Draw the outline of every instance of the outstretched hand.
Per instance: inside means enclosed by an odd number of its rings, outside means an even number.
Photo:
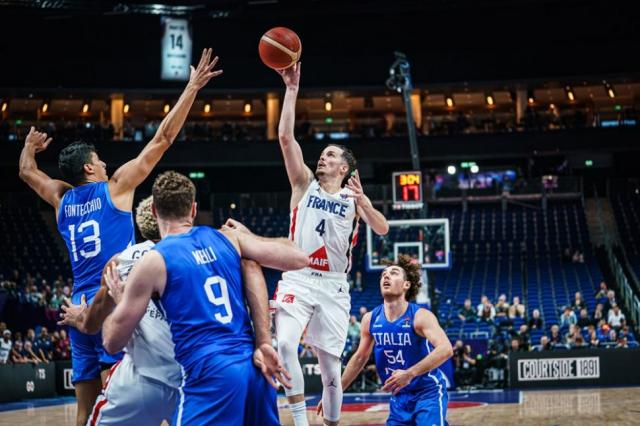
[[[254,352],[253,362],[261,371],[263,375],[271,386],[277,390],[279,388],[278,381],[287,388],[291,390],[291,385],[289,381],[291,378],[290,374],[285,370],[277,353],[271,345],[265,343],[259,346]]]
[[[25,141],[25,145],[32,147],[35,151],[37,153],[44,151],[49,145],[52,141],[52,138],[48,138],[47,133],[36,131],[32,125]]]
[[[62,312],[60,315],[61,320],[56,323],[59,325],[65,325],[74,327],[82,331],[81,326],[84,316],[88,308],[86,300],[86,296],[83,294],[81,297],[81,301],[80,305],[76,305],[71,302],[69,298],[64,298],[63,303],[61,307]]]
[[[293,89],[297,90],[299,87],[300,76],[301,66],[301,62],[298,62],[292,66],[282,70],[276,70],[282,77],[284,82],[287,89]]]
[[[197,67],[190,66],[191,71],[190,74],[189,84],[196,88],[198,90],[202,89],[211,79],[223,73],[223,70],[212,71],[219,59],[216,55],[211,61],[212,51],[211,47],[206,49],[204,49],[199,63]]]

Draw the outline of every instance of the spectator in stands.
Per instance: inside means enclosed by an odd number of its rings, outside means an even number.
[[[576,341],[577,336],[581,335],[580,330],[576,324],[570,324],[569,326],[569,330],[565,336],[564,341],[564,343],[568,346],[572,346]]]
[[[31,341],[25,340],[22,351],[21,352],[22,357],[25,359],[26,363],[30,363],[37,364],[41,362],[40,358],[34,353],[33,349],[33,345]]]
[[[480,317],[481,317],[485,306],[485,304],[489,302],[488,297],[485,295],[481,295],[481,300],[479,304],[478,304],[476,308],[477,316]]]
[[[525,307],[524,305],[520,303],[520,300],[518,296],[514,296],[512,305],[509,308],[509,318],[524,318],[526,312]]]
[[[604,313],[603,304],[599,302],[596,306],[593,317],[593,319],[596,324],[601,320],[604,318]]]
[[[2,340],[0,340],[0,364],[6,364],[9,362],[11,350],[12,350],[11,331],[5,328],[2,334]]]
[[[522,324],[519,329],[516,336],[519,340],[520,341],[520,345],[519,345],[523,350],[527,351],[529,350],[530,342],[531,341],[528,327],[526,324]]]
[[[462,322],[476,320],[476,313],[471,304],[471,299],[467,298],[464,302],[464,305],[459,309],[458,313],[458,317]]]
[[[501,294],[499,297],[498,301],[495,306],[496,313],[496,317],[501,318],[506,318],[508,314],[509,306],[507,299],[505,294]]]
[[[481,312],[480,319],[482,321],[491,323],[495,317],[495,309],[491,303],[490,303],[487,298],[486,303],[485,303]]]
[[[359,339],[361,327],[360,322],[358,322],[356,317],[355,315],[351,315],[349,320],[349,324],[347,334],[348,337],[352,342],[356,347],[357,345],[356,343]]]
[[[554,345],[562,343],[562,337],[560,334],[560,329],[558,325],[554,324],[553,326],[552,324],[550,331],[551,331],[550,336],[549,338],[552,345]]]
[[[611,328],[606,322],[604,319],[601,319],[598,324],[596,331],[598,334],[598,338],[600,342],[604,342],[608,340],[609,333],[611,329]]]
[[[36,340],[33,347],[35,353],[43,362],[47,363],[53,359],[53,347],[52,343],[51,338],[46,327],[42,327],[40,335]]]
[[[362,321],[362,317],[368,312],[368,310],[365,306],[361,306],[359,309],[359,321]]]
[[[4,335],[4,331],[7,330],[7,327],[5,322],[0,322],[0,334]]]
[[[510,353],[515,352],[522,352],[525,350],[521,347],[520,342],[520,340],[516,337],[515,337],[511,339],[511,342]]]
[[[579,311],[582,309],[586,308],[586,304],[580,292],[576,292],[575,294],[575,298],[572,306],[575,311]]]
[[[580,311],[580,317],[578,318],[577,325],[582,329],[589,326],[594,324],[594,320],[593,319],[589,317],[588,312],[586,308],[582,308]]]
[[[528,323],[529,329],[533,330],[537,329],[538,330],[542,330],[544,329],[543,325],[543,321],[540,315],[540,313],[539,309],[535,309],[532,311],[532,315]]]
[[[625,316],[621,311],[619,306],[616,304],[614,304],[608,315],[608,324],[613,328],[617,330],[621,328],[622,324],[621,325],[621,320],[625,320]]]
[[[468,386],[473,383],[473,379],[476,373],[476,365],[477,361],[471,356],[471,349],[469,345],[464,345],[462,341],[458,340],[454,350],[454,367],[455,365],[454,377],[456,384],[461,387]]]
[[[626,323],[626,320],[622,320],[621,323],[621,327],[619,331],[618,332],[618,336],[620,337],[624,336],[629,338],[630,341],[633,337],[633,336],[629,327]]]
[[[613,290],[609,290],[607,293],[607,299],[604,304],[603,307],[603,312],[606,318],[607,317],[608,317],[609,312],[613,306],[617,304],[615,296],[615,292]]]
[[[616,347],[617,348],[629,348],[628,344],[628,340],[626,336],[622,336],[624,337],[619,337]]]
[[[615,329],[611,329],[609,332],[608,337],[608,341],[611,342],[616,343],[618,340],[618,335]]]
[[[564,308],[564,312],[562,316],[560,318],[560,327],[571,326],[569,325],[574,325],[577,323],[577,319],[574,312],[572,311],[571,307],[568,306]]]
[[[70,359],[70,342],[67,333],[65,329],[60,329],[60,339],[56,342],[54,350],[55,358],[58,360],[66,360]]]
[[[25,344],[27,341],[31,342],[31,344],[35,343],[35,333],[34,329],[29,328],[27,331],[26,337],[24,339]]]
[[[23,355],[23,351],[24,347],[23,341],[15,339],[11,353],[11,362],[14,364],[24,364],[28,362]]]
[[[548,337],[544,335],[540,337],[540,343],[534,347],[535,352],[536,351],[546,351],[551,349],[551,344]]]
[[[63,295],[61,287],[56,287],[55,290],[50,299],[45,313],[46,317],[51,321],[55,321],[57,317],[61,305],[64,299],[64,295]]]
[[[580,349],[589,347],[588,343],[586,343],[582,334],[578,333],[575,337],[574,342],[570,346],[571,349]]]
[[[588,329],[589,346],[593,347],[598,347],[600,342],[594,326],[590,325]]]
[[[596,293],[595,297],[598,303],[604,303],[605,299],[607,299],[608,288],[606,282],[602,281],[600,284],[600,290]]]

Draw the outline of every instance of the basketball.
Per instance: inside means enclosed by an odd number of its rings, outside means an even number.
[[[266,32],[261,38],[259,44],[259,54],[261,59],[267,66],[276,70],[280,70],[288,68],[295,64],[300,59],[301,53],[301,41],[297,34],[293,31],[284,27],[275,27]]]

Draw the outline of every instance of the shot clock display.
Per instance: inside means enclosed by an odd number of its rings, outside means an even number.
[[[414,209],[422,209],[423,202],[422,175],[420,171],[404,171],[402,172],[394,172],[392,177],[393,199],[393,208],[397,210]]]

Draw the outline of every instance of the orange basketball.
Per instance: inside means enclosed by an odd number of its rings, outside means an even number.
[[[259,44],[259,54],[262,61],[269,67],[278,70],[289,68],[299,60],[301,55],[301,41],[297,34],[293,31],[284,27],[275,27],[266,32],[261,38]]]

